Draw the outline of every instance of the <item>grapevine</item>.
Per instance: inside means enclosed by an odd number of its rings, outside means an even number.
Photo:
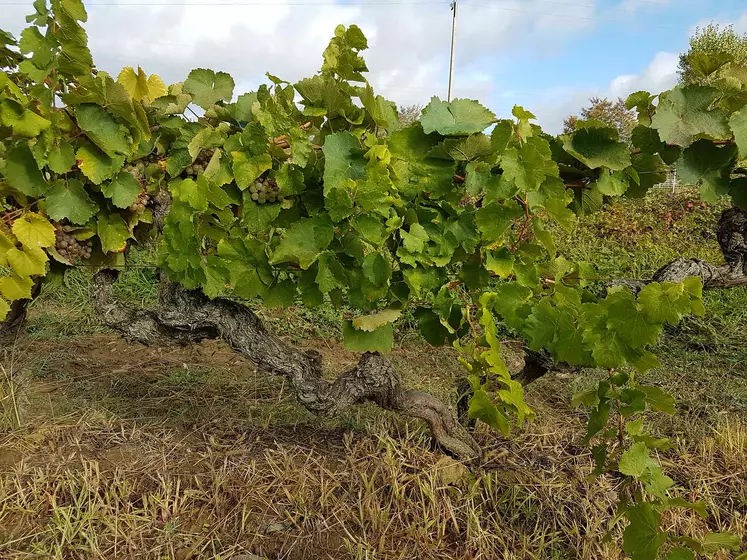
[[[376,94],[365,77],[367,40],[357,26],[339,27],[324,54],[321,72],[293,84],[271,75],[257,91],[234,96],[234,79],[225,72],[197,68],[183,82],[167,85],[157,76],[127,67],[116,78],[95,68],[83,26],[88,16],[81,0],[38,1],[20,42],[0,30],[0,319],[18,302],[31,299],[34,284],[84,261],[103,270],[124,266],[129,248],[150,231],[160,235],[160,268],[170,281],[214,302],[214,309],[233,309],[223,299],[261,299],[268,307],[331,305],[340,310],[344,346],[373,361],[392,350],[395,324],[405,307],[412,307],[422,336],[433,345],[451,344],[459,352],[470,386],[469,415],[504,433],[535,416],[524,400],[524,386],[510,374],[502,357],[499,334],[507,330],[525,341],[529,350],[569,366],[606,368],[610,377],[575,400],[591,410],[587,435],[599,476],[612,471],[626,478],[619,513],[626,521],[622,548],[635,560],[690,557],[718,546],[735,549],[740,542],[730,535],[700,538],[667,534],[661,527],[661,513],[673,507],[703,508],[672,496],[673,483],[650,454],[667,443],[644,431],[644,412],[674,413],[673,399],[643,379],[659,362],[651,350],[666,326],[674,326],[687,315],[703,313],[701,277],[649,283],[639,290],[601,286],[593,265],[559,256],[548,222],[572,230],[577,216],[597,211],[619,196],[642,196],[676,164],[680,179],[699,186],[703,202],[729,195],[736,206],[747,209],[747,171],[737,163],[747,157],[747,86],[742,75],[726,76],[715,87],[679,86],[657,96],[637,91],[626,102],[639,115],[628,146],[615,129],[595,120],[577,121],[572,132],[556,137],[544,133],[529,110],[516,106],[510,118],[501,119],[474,99],[431,100],[415,123],[401,124],[395,104]]]

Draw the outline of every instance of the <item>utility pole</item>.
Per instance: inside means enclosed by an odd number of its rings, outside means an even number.
[[[453,13],[451,43],[451,50],[450,63],[448,87],[447,100],[449,103],[452,98],[455,55],[455,42],[457,18],[457,0],[453,0],[451,4],[451,9]]]

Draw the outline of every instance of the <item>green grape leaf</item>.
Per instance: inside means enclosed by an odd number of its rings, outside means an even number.
[[[12,248],[4,255],[8,263],[18,276],[23,277],[29,277],[34,275],[43,276],[46,272],[46,262],[49,260],[46,254],[40,247],[23,247],[23,249]]]
[[[707,202],[716,202],[719,196],[728,194],[729,190],[730,171],[737,157],[737,148],[734,144],[720,147],[708,140],[699,140],[684,150],[682,157],[677,164],[677,170],[679,178],[683,183],[700,187],[701,198]]]
[[[42,196],[49,187],[39,169],[31,151],[26,144],[21,144],[8,151],[5,160],[5,166],[2,171],[8,183],[13,187],[27,196],[36,197]]]
[[[650,457],[649,450],[645,443],[639,442],[633,445],[621,455],[618,465],[619,471],[623,474],[637,478],[641,478],[646,473],[653,463]]]
[[[270,154],[263,154],[256,156],[249,156],[244,152],[240,152],[236,151],[231,154],[233,158],[233,169],[237,185],[242,191],[247,188],[266,171],[272,168],[272,160]]]
[[[628,290],[619,290],[609,295],[606,300],[608,319],[608,325],[626,344],[635,349],[648,345],[655,344],[661,331],[661,325],[650,323],[645,313],[637,306],[633,295]]]
[[[536,191],[548,177],[559,177],[558,165],[552,160],[552,154],[549,143],[542,137],[529,137],[520,148],[510,147],[504,153],[500,162],[505,174],[504,180],[512,182],[522,191]]]
[[[224,72],[215,72],[212,70],[199,68],[191,71],[184,83],[183,90],[193,96],[194,103],[206,110],[210,108],[219,101],[230,101],[232,97],[235,84],[233,78],[228,74]]]
[[[45,217],[35,213],[25,213],[19,218],[15,220],[12,227],[12,231],[18,241],[27,247],[34,248],[45,248],[55,246],[55,228]],[[0,247],[9,248],[13,246],[9,241],[6,243],[0,243]],[[7,239],[4,235],[3,238]]]
[[[85,132],[87,137],[106,154],[111,157],[117,154],[130,154],[132,143],[128,136],[127,129],[124,125],[119,124],[110,113],[106,112],[101,106],[89,102],[78,106],[75,113],[79,127]]]
[[[652,127],[658,130],[662,140],[667,143],[686,147],[699,138],[724,139],[732,137],[727,120],[727,113],[724,109],[711,108],[719,95],[718,91],[714,88],[694,85],[678,86],[660,96],[660,101],[652,120]]]
[[[296,285],[292,280],[287,279],[280,281],[275,281],[266,289],[262,297],[265,305],[269,308],[287,308],[293,304],[296,294]]]
[[[108,253],[113,252],[118,253],[124,251],[127,245],[127,240],[131,237],[131,233],[122,217],[118,213],[109,214],[99,213],[97,221],[97,231],[103,252]]]
[[[598,190],[602,195],[613,196],[622,196],[627,190],[629,186],[629,182],[625,174],[621,172],[610,172],[603,168],[600,172],[600,176],[596,184]]]
[[[67,219],[74,224],[85,224],[98,210],[98,205],[91,200],[81,182],[74,179],[68,180],[58,180],[53,184],[46,196],[47,212],[51,218],[57,221]]]
[[[507,418],[495,405],[491,400],[487,392],[482,389],[477,389],[470,400],[470,405],[468,411],[468,416],[473,419],[478,419],[485,423],[494,429],[506,435],[510,434],[510,425]]]
[[[516,201],[511,200],[501,204],[497,202],[493,202],[477,210],[476,217],[477,226],[482,235],[483,241],[493,244],[499,244],[502,240],[503,235],[512,224],[512,220],[521,217],[524,213],[522,209]]]
[[[51,124],[50,121],[25,108],[19,103],[13,100],[5,98],[0,101],[0,123],[13,129],[13,135],[20,137],[31,138],[35,138],[43,131],[49,128]]]
[[[630,153],[626,145],[618,140],[619,134],[614,127],[586,127],[575,130],[572,134],[565,137],[563,147],[567,152],[592,169],[604,167],[614,171],[620,171],[631,165]]]
[[[481,133],[477,133],[464,138],[448,138],[436,146],[428,152],[428,156],[430,157],[461,162],[470,161],[491,155],[493,152],[489,137]]]
[[[645,401],[653,410],[666,413],[672,415],[675,413],[675,406],[676,402],[673,396],[658,387],[652,386],[647,386],[639,385],[637,388],[645,393]]]
[[[330,251],[326,251],[319,256],[318,261],[318,269],[316,281],[322,293],[327,293],[336,288],[344,288],[347,283],[344,269],[340,263],[336,254]]]
[[[714,554],[724,549],[729,550],[736,550],[740,547],[742,538],[737,535],[726,532],[720,533],[708,533],[701,538],[702,552],[703,554],[708,555]]]
[[[391,323],[385,324],[369,332],[356,329],[353,325],[352,321],[343,321],[342,330],[344,346],[345,350],[356,352],[380,352],[383,354],[387,354],[391,352],[393,345],[393,329]]]
[[[78,150],[76,154],[79,168],[87,178],[97,185],[101,184],[103,181],[114,177],[123,166],[125,159],[123,155],[117,155],[110,157],[94,147],[90,145],[83,145]]]
[[[623,547],[625,552],[631,556],[633,560],[656,560],[659,550],[667,538],[666,532],[660,531],[661,514],[651,503],[643,502],[627,508],[626,515],[630,522],[623,533]]]
[[[585,444],[588,444],[593,437],[607,426],[609,420],[610,404],[606,401],[602,401],[591,411],[587,426],[587,432],[583,440]]]
[[[235,238],[231,237],[223,239],[219,242],[217,250],[218,254],[224,261],[235,295],[242,298],[251,299],[264,293],[267,285],[273,280],[272,271],[268,263],[264,243],[250,237],[243,238]]]
[[[137,201],[141,192],[141,184],[132,174],[122,170],[111,182],[105,183],[102,187],[102,193],[107,197],[111,199],[113,204],[119,208],[127,208]]]
[[[48,163],[49,169],[55,173],[62,174],[69,172],[76,163],[75,151],[72,145],[67,142],[63,141],[58,145],[53,145],[48,155]]]
[[[317,259],[320,253],[328,247],[334,237],[334,231],[331,223],[321,215],[314,218],[303,218],[293,223],[283,236],[280,243],[275,250],[269,264],[296,263],[304,270],[308,269]]]
[[[496,121],[495,114],[474,100],[464,99],[456,99],[451,102],[445,102],[433,97],[428,105],[423,109],[420,120],[423,130],[427,135],[436,132],[444,136],[456,136],[473,134],[480,132]]]
[[[692,550],[684,548],[678,547],[671,550],[667,555],[666,560],[695,560],[695,556]]]
[[[410,231],[407,233],[404,229],[400,229],[399,233],[404,245],[405,249],[412,253],[422,253],[429,240],[429,236],[423,226],[417,223],[415,223],[410,226]]]
[[[324,191],[325,197],[335,188],[345,188],[349,180],[355,181],[364,178],[365,160],[359,155],[352,154],[351,150],[360,150],[361,146],[357,138],[349,132],[341,132],[326,136],[322,150],[325,157],[324,176]]]
[[[747,107],[742,110],[733,113],[729,121],[729,125],[733,133],[735,141],[738,147],[739,153],[739,157],[743,159],[747,158]]]
[[[244,204],[242,221],[241,223],[248,233],[260,233],[266,231],[271,223],[278,218],[281,210],[281,204],[257,204],[247,195],[250,191],[244,191]]]
[[[30,277],[22,277],[17,274],[14,274],[9,276],[0,277],[0,294],[7,299],[11,301],[22,299],[31,299],[34,282]]]
[[[368,332],[372,332],[385,325],[395,322],[402,314],[401,310],[395,309],[386,309],[373,314],[353,318],[352,325],[355,329]]]
[[[186,203],[196,211],[205,212],[208,208],[208,202],[207,198],[208,190],[208,183],[204,176],[198,176],[196,181],[190,178],[173,180],[169,183],[169,189],[175,200]]]

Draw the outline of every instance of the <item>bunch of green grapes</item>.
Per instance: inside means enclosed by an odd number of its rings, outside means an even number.
[[[150,195],[147,192],[145,186],[141,186],[141,191],[137,199],[133,204],[128,207],[129,211],[138,213],[139,214],[143,214],[145,210],[146,206],[150,205],[151,199]]]
[[[186,176],[196,176],[202,174],[211,160],[215,151],[214,149],[203,149],[199,153],[194,162],[185,169]]]
[[[124,170],[132,175],[136,179],[140,182],[143,183],[146,177],[145,172],[146,166],[144,160],[137,160],[139,161],[129,163],[125,165]]]
[[[90,239],[85,241],[79,241],[72,233],[75,228],[69,225],[61,226],[58,225],[56,229],[56,242],[55,247],[60,255],[68,261],[73,262],[83,259],[90,259],[92,252],[92,242]]]
[[[267,202],[275,202],[282,199],[279,195],[279,188],[275,180],[267,177],[259,177],[250,187],[250,191],[252,200],[259,204],[263,204]]]

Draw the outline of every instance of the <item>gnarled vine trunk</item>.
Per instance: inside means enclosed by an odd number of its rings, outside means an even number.
[[[700,277],[703,283],[704,288],[726,288],[743,285],[747,285],[747,212],[737,208],[730,208],[723,211],[717,227],[717,239],[726,263],[722,265],[715,265],[699,259],[693,259],[679,258],[659,269],[652,277],[651,282],[679,282],[690,277]]]
[[[162,281],[159,306],[154,310],[142,310],[124,306],[114,296],[112,287],[118,275],[110,270],[95,274],[93,286],[94,303],[105,324],[131,339],[147,345],[162,344],[186,344],[208,339],[223,339],[236,351],[252,360],[257,366],[272,374],[286,376],[300,404],[320,415],[334,416],[352,405],[370,401],[385,409],[427,421],[435,440],[447,450],[462,457],[479,457],[482,451],[472,437],[456,419],[450,408],[432,395],[403,387],[400,377],[388,359],[376,353],[364,353],[355,367],[331,381],[324,379],[321,355],[313,350],[301,350],[288,344],[267,330],[258,316],[243,304],[223,298],[209,299],[198,291],[185,289],[174,283]]]
[[[0,324],[0,350],[12,345],[18,335],[25,325],[28,310],[28,306],[39,294],[41,290],[41,283],[37,282],[32,289],[32,299],[15,300],[11,303],[10,310],[4,320]]]

